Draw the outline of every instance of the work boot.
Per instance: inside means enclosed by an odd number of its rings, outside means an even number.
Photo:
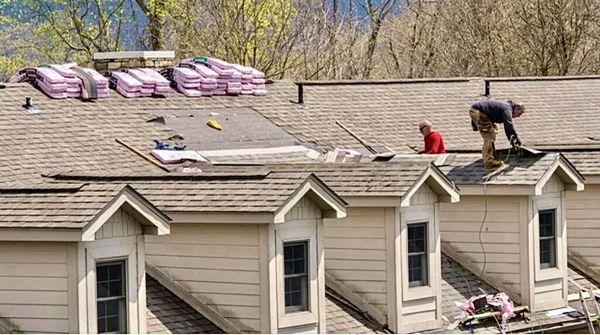
[[[491,160],[487,162],[486,161],[484,165],[486,169],[494,169],[499,167],[503,165],[503,161],[499,160]]]

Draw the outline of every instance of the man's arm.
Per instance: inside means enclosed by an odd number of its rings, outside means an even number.
[[[503,124],[506,136],[509,141],[513,140],[514,138],[518,138],[515,126],[514,125],[512,115],[512,111],[508,110],[505,110],[504,115],[505,113]]]

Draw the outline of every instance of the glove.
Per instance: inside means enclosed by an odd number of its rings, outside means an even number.
[[[514,136],[511,141],[511,143],[512,147],[516,149],[517,148],[521,146],[522,145],[520,139],[516,136]]]
[[[478,131],[478,127],[474,121],[472,120],[471,119],[471,124],[473,131]]]

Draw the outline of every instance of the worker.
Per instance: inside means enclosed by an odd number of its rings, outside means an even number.
[[[513,123],[513,119],[521,116],[525,111],[524,105],[518,102],[514,101],[503,102],[491,99],[489,100],[478,102],[472,105],[469,111],[472,126],[474,131],[479,131],[483,139],[482,157],[486,168],[490,169],[502,166],[503,161],[495,159],[495,149],[494,142],[496,139],[498,128],[497,124],[502,123],[504,127],[505,133],[507,138],[514,149],[518,149],[521,145],[517,132]]]
[[[419,125],[419,129],[424,137],[424,150],[418,152],[421,154],[441,154],[446,153],[444,141],[441,135],[436,131],[432,130],[432,123],[427,120],[422,120]]]

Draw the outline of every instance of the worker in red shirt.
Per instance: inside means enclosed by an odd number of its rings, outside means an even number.
[[[428,120],[424,120],[420,122],[419,127],[420,132],[424,135],[424,150],[418,152],[421,154],[442,154],[446,153],[445,146],[443,139],[440,134],[432,129],[432,124]]]

